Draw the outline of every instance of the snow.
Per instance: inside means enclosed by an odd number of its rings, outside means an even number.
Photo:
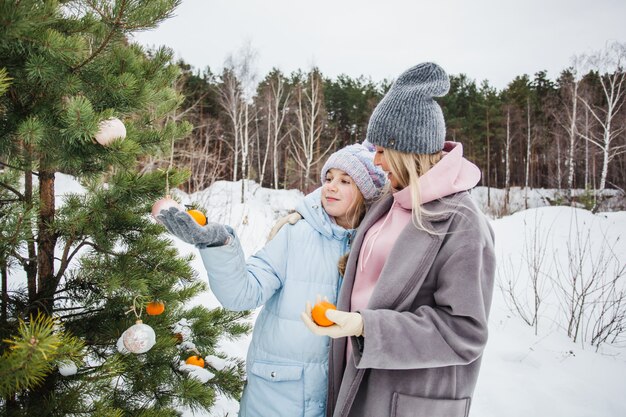
[[[583,209],[566,207],[543,207],[547,203],[534,193],[528,210],[523,210],[524,190],[513,190],[511,200],[516,202],[518,213],[490,221],[495,231],[498,273],[490,319],[490,338],[486,348],[470,415],[485,417],[525,417],[534,416],[569,417],[626,417],[626,402],[622,398],[626,380],[626,343],[603,345],[597,350],[586,341],[573,342],[568,336],[564,320],[563,301],[559,294],[557,278],[565,277],[571,250],[580,247],[586,248],[580,268],[587,273],[594,269],[594,260],[607,263],[605,275],[615,272],[626,261],[626,211],[594,214]],[[295,190],[267,190],[252,182],[245,182],[245,203],[241,203],[241,182],[218,181],[206,190],[190,195],[180,192],[173,193],[183,204],[195,204],[208,214],[209,220],[230,224],[239,234],[246,255],[250,255],[262,247],[271,228],[279,217],[294,209],[303,194]],[[509,280],[516,282],[515,291],[523,305],[530,309],[532,297],[528,296],[532,260],[540,264],[540,291],[542,298],[537,329],[528,325],[510,309],[505,289]],[[238,410],[237,401],[220,396],[210,415],[183,410],[185,416],[236,415]],[[244,358],[251,339],[249,335],[236,340],[222,340],[218,350],[232,356]],[[62,176],[57,182],[57,193],[80,189],[78,183]],[[193,300],[210,308],[220,306],[210,291]],[[196,253],[194,247],[171,237],[180,254]],[[207,277],[200,259],[198,255],[191,263],[201,278]],[[473,194],[482,207],[486,206],[486,189],[476,189]],[[215,368],[224,365],[215,358],[208,358]],[[491,189],[493,199],[502,191]]]

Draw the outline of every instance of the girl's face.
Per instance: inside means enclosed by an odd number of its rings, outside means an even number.
[[[385,148],[379,146],[375,146],[376,150],[374,160],[374,164],[381,167],[387,174],[387,178],[389,179],[391,187],[394,189],[398,189],[399,185],[398,179],[394,176],[392,171],[385,156]]]
[[[357,198],[357,193],[361,193],[350,176],[343,171],[332,167],[326,174],[325,182],[322,188],[322,206],[327,213],[334,218],[337,224],[347,229],[353,228],[352,224],[353,214],[358,208],[355,202]]]

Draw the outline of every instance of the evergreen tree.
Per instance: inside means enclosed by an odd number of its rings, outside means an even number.
[[[54,415],[151,416],[174,416],[182,406],[209,411],[218,392],[238,398],[242,385],[242,361],[228,359],[217,347],[221,337],[235,337],[249,331],[240,321],[246,314],[184,305],[207,287],[194,274],[187,258],[182,258],[162,234],[164,229],[149,217],[150,208],[169,186],[178,186],[186,176],[172,171],[139,173],[136,161],[148,155],[171,150],[172,142],[190,133],[191,125],[174,121],[171,114],[182,101],[174,87],[180,71],[166,48],[148,53],[128,39],[131,32],[150,28],[167,18],[178,4],[177,0],[132,1],[124,0],[57,1],[0,1],[0,227],[0,269],[2,280],[0,391],[0,409],[8,416]],[[141,318],[155,331],[155,343],[146,353],[129,353],[123,334],[134,324],[136,316],[153,300],[165,303],[165,313]],[[181,371],[180,362],[192,354],[209,355],[206,384],[193,377],[199,373]],[[64,173],[78,178],[85,191],[61,195],[55,185]],[[113,131],[104,125],[110,122],[125,126],[126,138],[119,129],[109,142],[102,135]]]

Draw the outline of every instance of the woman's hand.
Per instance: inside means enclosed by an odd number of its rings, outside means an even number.
[[[161,211],[157,218],[166,228],[170,233],[184,241],[202,248],[209,247],[221,246],[227,243],[232,236],[226,226],[216,223],[209,222],[204,226],[200,226],[189,214],[174,207]]]
[[[347,312],[331,309],[326,310],[325,314],[327,318],[336,324],[326,327],[317,325],[312,319],[311,314],[312,307],[310,302],[307,302],[305,312],[301,312],[301,319],[310,331],[319,336],[328,336],[333,338],[337,338],[353,336],[364,336],[363,332],[364,328],[361,314],[354,312]]]

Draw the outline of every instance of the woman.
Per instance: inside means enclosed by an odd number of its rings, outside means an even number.
[[[331,155],[322,169],[322,187],[305,197],[297,209],[305,219],[289,227],[283,227],[265,247],[246,261],[238,239],[232,229],[213,223],[200,228],[189,215],[174,208],[164,211],[160,219],[169,231],[183,240],[198,246],[209,278],[211,289],[224,307],[233,310],[245,310],[264,305],[255,323],[247,358],[247,382],[240,405],[240,416],[262,417],[269,416],[324,416],[326,407],[329,339],[313,336],[298,318],[304,301],[322,293],[327,294],[331,302],[335,302],[341,282],[337,267],[338,259],[347,252],[353,231],[364,215],[365,205],[378,197],[385,183],[385,173],[373,164],[373,154],[362,145],[351,145]]]
[[[445,95],[449,88],[449,80],[442,68],[430,62],[412,67],[400,76],[371,115],[366,138],[376,146],[375,163],[387,172],[392,190],[371,207],[359,227],[353,243],[336,311],[329,310],[325,315],[336,324],[324,329],[310,321],[310,304],[301,318],[315,334],[332,336],[329,366],[329,394],[327,415],[337,417],[382,417],[386,416],[449,417],[467,416],[487,337],[487,319],[492,297],[495,268],[493,233],[486,218],[479,211],[467,191],[476,185],[480,178],[480,169],[462,157],[462,144],[445,142],[445,126],[442,111],[433,98]]]

